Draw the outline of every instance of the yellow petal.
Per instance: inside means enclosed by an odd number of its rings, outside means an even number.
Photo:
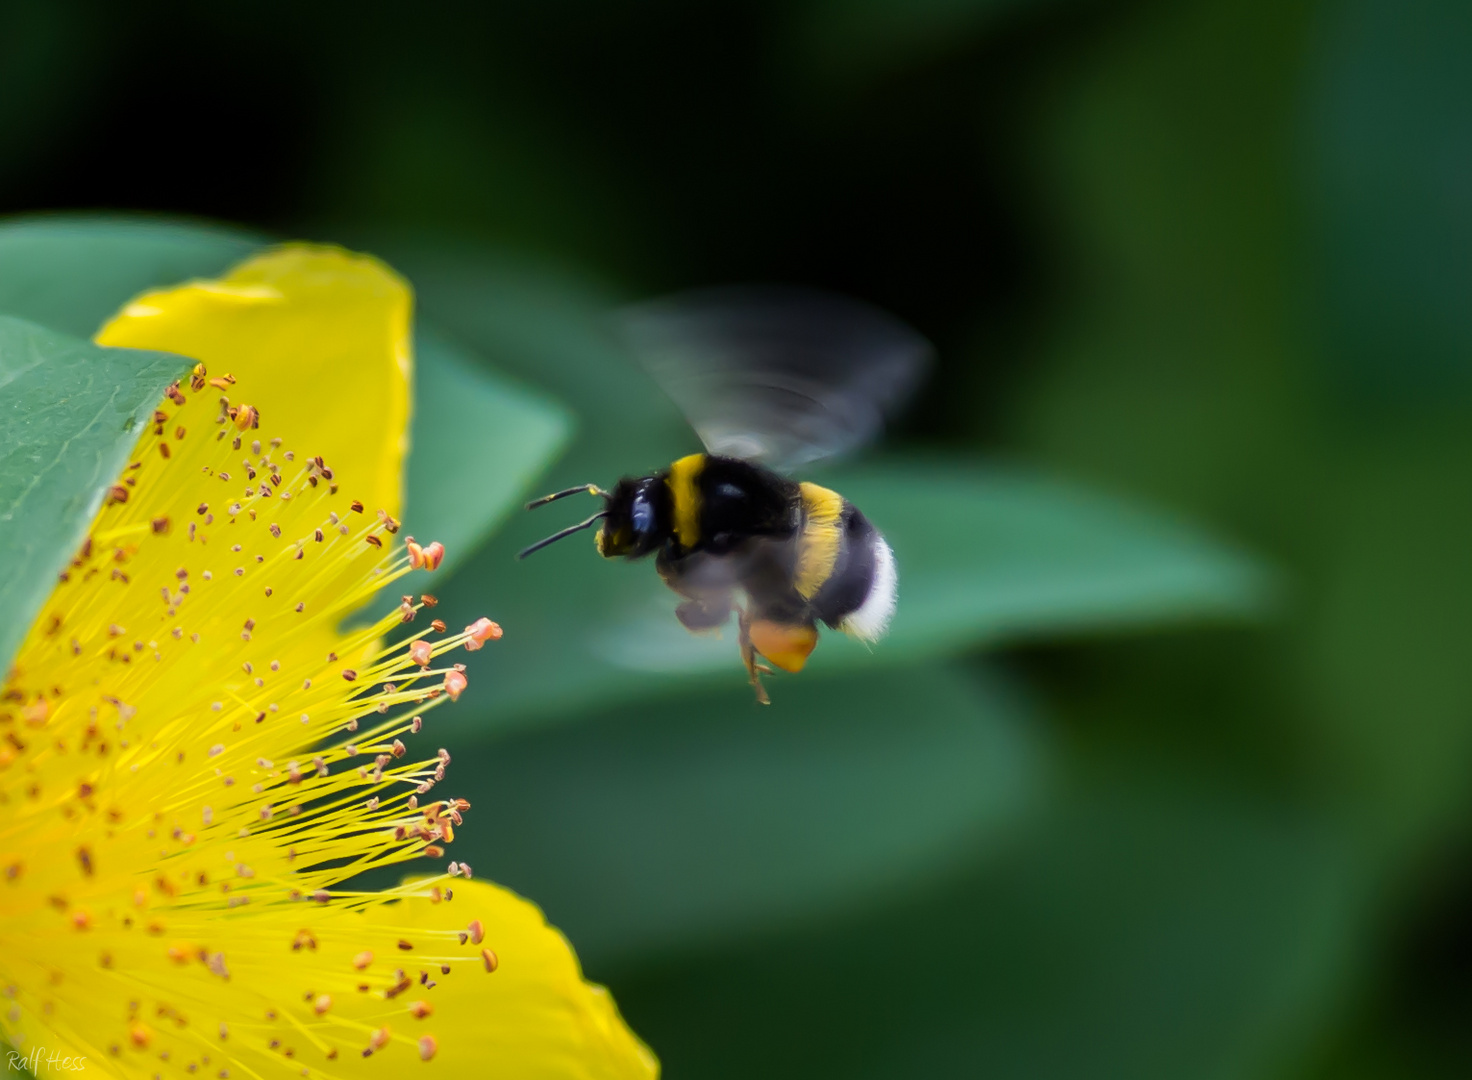
[[[84,1057],[104,1074],[143,1078],[158,1073],[163,1062],[178,1076],[375,1078],[422,1075],[503,1077],[512,1080],[655,1080],[659,1063],[626,1027],[607,991],[584,981],[570,946],[534,906],[498,886],[455,881],[452,901],[433,902],[423,893],[361,913],[344,906],[300,903],[292,912],[216,925],[209,939],[132,934],[109,937],[106,967],[97,964],[90,935],[77,934],[72,956],[58,956],[53,982],[38,989],[59,1003],[51,1015],[10,1028],[21,1051],[41,1044],[51,1053]],[[89,1000],[97,1006],[83,1026],[72,1024],[78,1010],[64,1006]],[[474,920],[485,928],[482,942],[458,938]],[[496,969],[488,973],[480,951],[494,949]]]
[[[362,994],[333,999],[338,1023],[362,1023],[364,1031],[386,1026],[391,1036],[386,1046],[366,1060],[359,1051],[334,1063],[334,1072],[344,1076],[382,1076],[420,1061],[420,1039],[429,1035],[437,1048],[433,1063],[449,1075],[505,1076],[525,1080],[564,1078],[650,1078],[659,1074],[656,1062],[625,1025],[607,991],[584,982],[572,949],[536,907],[501,887],[477,881],[454,883],[453,901],[436,904],[423,897],[373,909],[364,917],[341,911],[318,931],[318,966],[350,973],[355,940],[400,938],[414,948],[376,956],[363,974],[377,984],[400,967],[413,978],[413,986],[388,1002]],[[483,926],[484,940],[429,937],[445,931],[467,932],[473,919]],[[474,964],[453,963],[447,976],[429,956],[463,957],[476,956]],[[493,950],[497,965],[491,974],[479,958],[483,948]],[[338,940],[336,925],[348,924],[353,936]],[[307,1010],[297,1008],[302,1023],[311,1024]],[[304,985],[291,1005],[303,1004]],[[421,1002],[433,1011],[420,1019]],[[420,982],[420,971],[429,972],[429,982]]]
[[[255,406],[273,431],[296,433],[299,450],[322,457],[336,471],[353,476],[355,494],[369,506],[400,514],[402,463],[407,450],[412,360],[410,341],[411,292],[407,284],[379,260],[334,248],[296,244],[277,248],[242,263],[218,281],[196,282],[139,296],[97,334],[98,344],[170,351],[204,362],[211,377],[236,376],[242,391],[228,395]]]

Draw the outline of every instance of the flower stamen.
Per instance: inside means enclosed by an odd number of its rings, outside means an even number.
[[[341,494],[335,471],[320,457],[283,449],[282,439],[250,438],[264,423],[258,408],[216,397],[236,384],[232,376],[209,377],[200,364],[184,389],[175,383],[28,636],[0,693],[0,905],[7,947],[0,951],[0,983],[9,991],[0,1036],[20,1048],[58,1031],[97,1060],[173,1062],[188,1072],[257,1075],[271,1062],[314,1055],[308,1075],[322,1075],[343,1049],[390,1053],[401,1042],[429,1061],[438,1051],[434,1036],[401,1037],[350,1003],[391,1000],[411,985],[402,971],[375,971],[372,958],[412,940],[414,954],[441,966],[495,962],[446,931],[387,926],[360,916],[412,898],[448,899],[457,867],[387,890],[355,889],[349,881],[360,872],[442,857],[469,803],[444,799],[421,809],[416,799],[445,780],[448,754],[418,755],[411,745],[430,711],[458,698],[468,685],[460,665],[433,667],[436,658],[498,638],[500,629],[485,618],[450,636],[441,622],[395,643],[384,639],[434,600],[405,601],[371,624],[344,631],[342,622],[399,577],[442,564],[443,545],[392,544],[399,522]],[[435,1011],[431,1000],[409,1006],[418,1019]],[[97,1014],[97,1001],[118,1001],[116,1013]]]

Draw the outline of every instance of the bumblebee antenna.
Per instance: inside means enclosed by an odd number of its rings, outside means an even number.
[[[570,496],[585,493],[596,496],[606,497],[608,493],[594,484],[587,484],[573,487],[547,495],[528,502],[525,506],[525,510],[531,510]]]
[[[524,559],[529,555],[555,542],[575,533],[588,528],[607,515],[608,511],[604,510],[596,513],[584,521],[555,533],[531,545],[518,553],[518,559]],[[556,496],[550,496],[549,499],[586,490],[586,488],[577,488],[567,492],[560,493]]]

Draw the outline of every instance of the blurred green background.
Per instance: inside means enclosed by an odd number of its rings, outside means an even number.
[[[380,253],[414,281],[422,320],[409,526],[450,544],[454,573],[437,586],[451,622],[489,613],[508,633],[472,662],[472,692],[437,730],[476,809],[455,854],[545,906],[674,1078],[984,1076],[990,1078],[1441,1078],[1472,1074],[1472,5],[1454,0],[799,0],[742,3],[206,4],[0,0],[0,214],[0,311],[83,337],[133,291],[217,270],[274,236],[332,240]],[[921,399],[878,453],[823,473],[893,538],[903,583],[893,638],[869,653],[827,639],[802,677],[771,680],[772,708],[754,706],[733,651],[681,636],[651,567],[604,564],[577,542],[517,565],[510,555],[549,524],[513,513],[527,491],[648,471],[693,448],[693,437],[608,333],[614,306],[682,287],[779,280],[837,289],[890,308],[936,343],[940,362]]]

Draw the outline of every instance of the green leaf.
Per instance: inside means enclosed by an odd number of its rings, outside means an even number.
[[[405,529],[425,543],[436,539],[446,546],[445,569],[459,565],[520,506],[530,485],[560,453],[572,433],[573,417],[555,402],[484,368],[474,357],[430,328],[416,333],[415,421],[406,482]]]
[[[1268,591],[1265,575],[1245,558],[1185,528],[1119,502],[1019,473],[928,462],[851,469],[826,480],[855,501],[893,540],[901,566],[901,599],[893,635],[870,651],[831,633],[811,662],[815,672],[958,652],[982,643],[1209,617],[1238,617],[1259,610]],[[488,614],[507,627],[506,638],[468,660],[481,706],[454,710],[452,723],[500,728],[606,701],[680,692],[711,676],[736,685],[742,678],[731,632],[723,640],[691,637],[675,622],[674,600],[647,564],[608,563],[594,555],[590,537],[572,538],[521,563],[513,557],[521,547],[588,513],[563,502],[517,518],[458,575],[444,617],[454,626]],[[422,311],[503,368],[553,390],[579,412],[580,434],[572,450],[547,476],[547,490],[648,472],[699,446],[676,409],[618,343],[607,318],[618,298],[568,273],[471,249],[404,243],[388,250],[418,285]]]
[[[586,458],[576,466],[598,465],[602,470],[647,468],[651,457],[699,447],[684,418],[622,346],[609,315],[620,300],[597,284],[555,267],[485,252],[484,249],[388,240],[381,249],[414,282],[419,308],[426,318],[477,350],[499,369],[546,388],[578,412]],[[582,475],[562,468],[561,475]]]
[[[215,276],[268,243],[262,236],[212,226],[134,219],[79,216],[58,216],[0,222],[0,310],[78,337],[89,338],[131,298],[148,289],[176,284],[192,278]]]
[[[809,670],[860,664],[903,662],[920,655],[954,652],[973,645],[1170,622],[1199,617],[1241,617],[1261,612],[1269,593],[1266,574],[1246,558],[1177,523],[1096,493],[1020,472],[972,469],[938,461],[885,464],[842,472],[824,479],[864,511],[888,537],[899,563],[901,600],[888,637],[870,649],[839,634],[829,634]],[[684,633],[674,618],[672,601],[660,596],[661,611],[607,628],[593,647],[615,664],[643,671],[688,671],[729,667],[731,646]]]
[[[416,337],[415,407],[406,480],[406,526],[423,538],[439,539],[447,548],[447,569],[464,559],[503,520],[535,476],[559,453],[567,437],[571,418],[552,401],[486,368],[473,354],[421,322]],[[143,291],[193,278],[215,276],[270,242],[263,236],[211,226],[134,219],[55,217],[0,223],[0,309],[79,335],[89,336],[130,298]]]
[[[867,672],[840,683],[793,683],[771,709],[756,706],[744,684],[670,704],[616,709],[585,728],[544,728],[456,752],[455,773],[478,818],[493,827],[460,831],[456,856],[535,899],[576,942],[583,959],[592,966],[684,948],[823,912],[863,906],[906,889],[1012,832],[1035,802],[1044,773],[1027,707],[1004,681],[933,663],[901,672]]]
[[[787,933],[735,940],[700,954],[597,974],[615,986],[623,1014],[658,1051],[669,1075],[706,1077],[986,1077],[990,1080],[1165,1080],[1275,1076],[1314,1046],[1341,1003],[1369,914],[1364,869],[1333,830],[1306,814],[1261,806],[1202,779],[1134,766],[1116,776],[1084,782],[1005,846],[958,865],[945,882],[917,882],[914,894],[861,913],[818,918]],[[611,887],[599,874],[582,882],[591,897]]]
[[[169,384],[188,370],[189,361],[174,354],[98,347],[14,318],[0,315],[0,616],[0,671],[6,670],[60,572],[79,546],[108,489],[117,482],[138,437]]]
[[[871,649],[828,631],[801,678],[876,665],[892,665],[1022,640],[1261,614],[1271,594],[1268,576],[1250,560],[1182,525],[1111,498],[1021,472],[911,461],[856,467],[823,478],[857,504],[891,540],[900,568],[899,604],[891,634]],[[732,627],[719,638],[688,635],[673,616],[675,600],[647,564],[602,561],[587,541],[572,539],[518,564],[513,550],[533,533],[520,521],[488,548],[462,575],[463,595],[449,597],[452,624],[480,613],[463,605],[470,596],[509,629],[505,639],[470,660],[472,680],[481,675],[483,710],[455,710],[456,724],[507,725],[600,701],[674,692],[713,678],[733,684],[743,681]],[[536,526],[543,533],[576,516],[565,513]],[[780,674],[769,680],[779,700],[791,681]],[[611,475],[594,470],[578,478],[607,483]]]

